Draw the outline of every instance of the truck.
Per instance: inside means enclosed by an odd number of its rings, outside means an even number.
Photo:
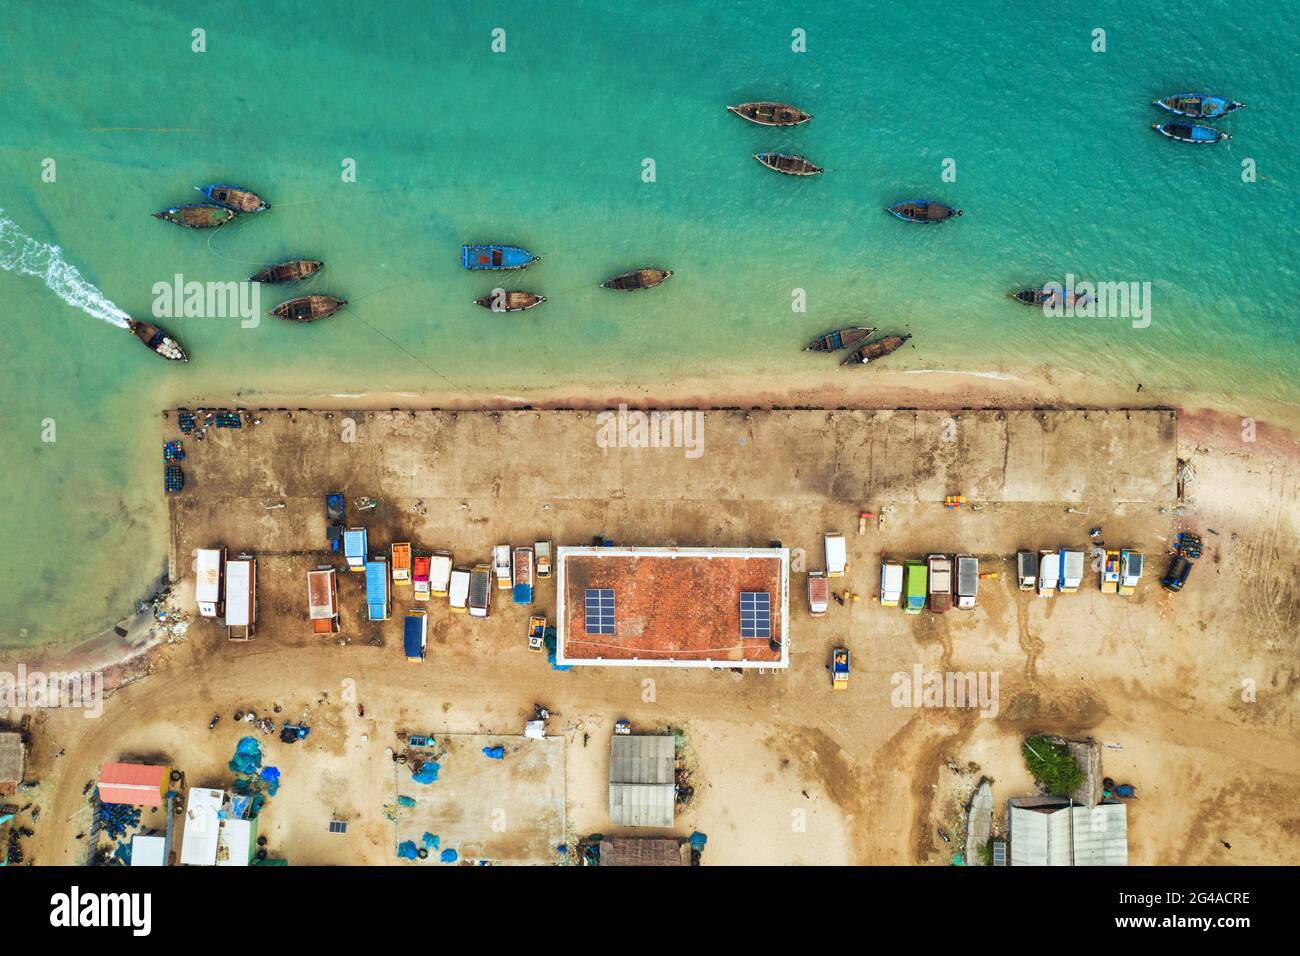
[[[1143,572],[1144,562],[1144,556],[1141,552],[1124,549],[1120,553],[1120,577],[1118,589],[1118,593],[1125,596],[1132,595]]]
[[[394,586],[405,586],[411,584],[412,558],[412,548],[410,542],[392,543],[390,550],[391,554],[391,576]]]
[[[364,568],[368,617],[369,621],[383,621],[389,619],[391,608],[391,597],[388,562],[383,556],[367,561]]]
[[[331,566],[307,571],[307,584],[309,618],[313,634],[326,635],[338,633],[339,625],[336,572]]]
[[[956,608],[965,610],[974,609],[977,604],[977,597],[979,574],[979,563],[977,558],[968,554],[956,555],[957,584],[956,591]]]
[[[241,555],[239,559],[226,561],[225,625],[228,639],[235,641],[249,641],[255,637],[256,619],[256,562],[251,556]]]
[[[361,573],[365,571],[366,557],[368,549],[367,533],[365,528],[353,528],[345,531],[343,535],[343,550],[347,566],[351,571]]]
[[[492,572],[496,580],[496,587],[500,590],[511,590],[512,584],[511,549],[508,544],[496,545],[493,550]]]
[[[195,596],[198,611],[201,616],[214,618],[224,614],[224,596],[226,553],[226,548],[197,549],[195,564],[196,575]]]
[[[905,614],[918,614],[925,608],[927,583],[927,570],[926,565],[920,562],[908,561],[906,565],[906,597]]]
[[[948,556],[940,554],[932,554],[927,556],[929,587],[929,610],[934,613],[945,613],[952,608],[952,561]]]
[[[1078,591],[1081,585],[1085,571],[1085,556],[1082,551],[1074,550],[1062,550],[1061,555],[1061,576],[1059,589],[1061,593],[1073,593]]]
[[[1037,585],[1037,592],[1039,596],[1050,597],[1056,592],[1059,582],[1060,558],[1059,552],[1048,550],[1039,552],[1039,563]]]
[[[551,577],[552,557],[552,545],[550,541],[539,541],[534,544],[537,576],[544,579]]]
[[[430,559],[429,581],[431,594],[437,596],[447,596],[453,565],[453,557],[450,552],[442,551],[435,551]]]
[[[533,604],[534,586],[533,578],[534,572],[534,556],[532,547],[520,547],[513,550],[513,588],[512,593],[513,603],[517,605],[529,605]]]
[[[850,651],[846,648],[837,648],[833,651],[832,666],[833,690],[847,690],[850,671]]]
[[[487,618],[490,612],[492,568],[486,564],[476,564],[470,574],[468,604],[468,608],[470,616],[481,618]],[[498,574],[498,587],[500,587],[500,579]]]
[[[471,571],[463,568],[455,568],[450,571],[449,582],[449,604],[452,611],[458,613],[464,613],[467,608]]]
[[[818,571],[808,572],[807,584],[810,615],[814,617],[821,617],[825,615],[828,609],[829,601],[829,582],[824,572]]]
[[[423,609],[417,609],[407,614],[404,621],[404,631],[403,635],[404,649],[407,661],[413,663],[422,663],[425,657],[427,642],[427,612]]]
[[[337,553],[341,550],[345,521],[345,499],[343,493],[328,493],[326,497],[326,509],[327,539],[333,552]]]
[[[844,576],[847,566],[846,544],[844,535],[838,532],[826,532],[824,536],[824,547],[826,575],[831,578],[836,578]]]
[[[900,605],[904,583],[904,566],[895,562],[884,561],[881,566],[880,589],[880,602],[882,606],[896,607]]]
[[[431,558],[425,555],[415,555],[412,562],[412,574],[413,596],[415,601],[428,602],[431,595],[429,577]]]
[[[1021,591],[1030,591],[1035,589],[1037,581],[1039,566],[1038,555],[1032,551],[1020,550],[1016,554],[1018,586]]]
[[[1100,572],[1100,589],[1102,593],[1118,593],[1120,579],[1121,555],[1120,550],[1106,550],[1103,555],[1103,559]]]

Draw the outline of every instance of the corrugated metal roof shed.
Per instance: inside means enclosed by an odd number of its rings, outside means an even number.
[[[136,834],[132,839],[131,848],[131,866],[166,866],[166,838],[162,836]]]
[[[184,818],[185,824],[182,838],[181,863],[185,865],[213,865],[216,860],[220,823],[220,812],[224,803],[225,791],[209,788],[190,788]]]
[[[674,780],[675,736],[639,736],[615,734],[611,739],[610,786],[610,816],[613,823],[620,826],[673,827],[676,795]]]
[[[1011,866],[1051,865],[1070,866],[1127,865],[1127,828],[1126,807],[1121,803],[1106,803],[1090,808],[1039,798],[1012,799],[1009,804]]]
[[[169,775],[169,768],[162,766],[128,763],[108,763],[101,767],[98,785],[100,802],[155,807],[161,806]]]
[[[21,735],[17,733],[8,732],[0,734],[0,785],[7,784],[17,784],[23,780],[25,753]]]

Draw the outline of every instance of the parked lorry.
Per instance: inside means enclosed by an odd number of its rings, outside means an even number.
[[[1103,555],[1100,573],[1100,592],[1113,594],[1118,592],[1120,580],[1121,554],[1120,550],[1106,550]]]
[[[1182,589],[1193,565],[1191,560],[1182,554],[1174,556],[1165,575],[1160,581],[1161,586],[1170,592],[1177,593]]]
[[[493,561],[492,572],[495,577],[497,590],[510,590],[512,586],[511,547],[507,544],[495,546],[493,550]]]
[[[195,565],[196,574],[195,595],[198,611],[201,616],[214,618],[224,614],[224,596],[226,553],[226,548],[211,548],[197,550]]]
[[[255,637],[256,621],[256,561],[248,555],[241,555],[239,559],[227,560],[226,566],[225,624],[228,638],[233,641],[249,641]]]
[[[520,547],[513,550],[513,587],[512,594],[513,602],[517,605],[529,605],[533,604],[534,588],[534,553],[531,547]]]
[[[956,556],[957,581],[956,596],[957,594],[956,606],[960,609],[972,609],[976,608],[979,576],[979,563],[977,558],[969,554]]]
[[[828,580],[824,572],[818,571],[813,571],[808,573],[807,583],[809,608],[812,617],[823,617],[828,610],[830,589]]]
[[[353,528],[344,532],[343,539],[343,549],[346,563],[349,570],[360,573],[364,572],[368,547],[366,528]]]
[[[544,642],[547,620],[544,616],[530,616],[528,624],[528,651],[540,653],[544,651]]]
[[[881,566],[880,589],[880,602],[881,606],[898,607],[901,601],[904,584],[904,566],[896,562],[884,561]]]
[[[847,555],[845,538],[843,534],[836,532],[829,532],[824,534],[824,544],[826,575],[831,578],[843,577],[847,567]]]
[[[449,578],[449,604],[452,611],[458,613],[464,613],[467,609],[471,575],[471,570],[462,568],[456,568],[451,570]]]
[[[1051,597],[1056,591],[1059,585],[1060,553],[1055,551],[1045,550],[1039,552],[1039,561],[1037,587],[1038,596]]]
[[[929,597],[930,610],[934,613],[945,613],[952,608],[952,561],[948,556],[940,554],[931,554],[927,558]]]
[[[412,558],[412,548],[410,543],[402,542],[391,544],[391,576],[393,584],[397,586],[405,586],[411,584]]]
[[[927,569],[925,564],[918,562],[906,562],[906,599],[905,614],[918,614],[925,608],[927,588]]]
[[[365,563],[366,597],[369,621],[383,621],[389,619],[391,608],[391,595],[388,562],[384,557],[379,557]]]
[[[1144,556],[1141,552],[1126,550],[1120,550],[1120,579],[1118,589],[1118,593],[1125,596],[1132,595],[1135,591],[1142,574],[1144,566]]]
[[[313,634],[326,635],[337,633],[339,628],[336,573],[333,568],[319,568],[307,572],[309,617]]]
[[[537,576],[544,579],[551,577],[552,559],[552,545],[550,541],[539,541],[534,544]]]
[[[404,649],[407,661],[414,663],[422,663],[425,657],[427,644],[427,612],[423,609],[417,609],[407,614],[404,621]]]
[[[833,652],[832,667],[833,690],[847,690],[850,671],[850,651],[846,648],[836,648]]]
[[[1059,589],[1061,593],[1073,593],[1078,591],[1082,583],[1085,571],[1085,553],[1078,550],[1062,550],[1061,555],[1061,571]]]
[[[345,524],[345,499],[343,493],[331,493],[326,495],[326,507],[327,539],[333,552],[340,552],[342,545],[342,540]]]
[[[470,616],[481,618],[487,618],[490,612],[492,568],[486,564],[477,564],[470,574],[468,604],[468,608]]]
[[[412,573],[413,595],[414,601],[429,602],[431,593],[429,579],[431,560],[430,556],[424,555],[415,555],[412,561]]]
[[[1038,555],[1032,551],[1020,550],[1016,554],[1018,586],[1021,591],[1030,591],[1036,588],[1039,566]]]
[[[431,595],[442,596],[447,595],[452,574],[453,562],[453,557],[451,553],[443,551],[435,551],[430,559],[429,582]]]

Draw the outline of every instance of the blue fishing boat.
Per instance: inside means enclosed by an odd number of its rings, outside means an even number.
[[[1152,124],[1152,128],[1168,138],[1181,142],[1196,144],[1207,144],[1232,139],[1230,135],[1212,127],[1197,124],[1179,123],[1166,123],[1162,124]]]
[[[513,246],[492,244],[480,245],[465,244],[462,251],[462,263],[464,268],[474,270],[506,270],[521,269],[541,259],[525,249]]]
[[[264,211],[270,208],[270,204],[252,191],[245,188],[223,184],[208,184],[208,185],[194,187],[211,201],[240,213],[251,213]]]
[[[1152,101],[1152,105],[1166,110],[1177,115],[1197,119],[1212,119],[1220,117],[1239,109],[1244,108],[1245,104],[1222,97],[1201,93],[1180,93]]]
[[[963,216],[963,211],[939,202],[923,200],[911,200],[898,203],[885,210],[903,221],[921,223],[935,223],[942,222],[948,219]]]

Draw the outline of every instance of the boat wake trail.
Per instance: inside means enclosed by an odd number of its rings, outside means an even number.
[[[3,270],[41,278],[50,289],[64,301],[103,321],[123,328],[127,327],[128,314],[109,300],[70,263],[64,259],[60,247],[40,242],[27,235],[0,210],[0,266]]]

